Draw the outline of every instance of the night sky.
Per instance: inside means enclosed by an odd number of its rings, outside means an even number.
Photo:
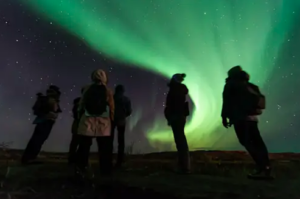
[[[140,66],[143,64],[147,65],[151,60],[144,63],[137,58],[137,62],[122,58],[121,54],[114,56],[114,54],[91,45],[89,41],[71,32],[56,20],[46,17],[18,0],[8,1],[2,0],[0,4],[0,125],[0,142],[13,142],[12,148],[24,148],[33,131],[32,122],[34,118],[31,108],[35,101],[37,92],[44,92],[49,84],[60,86],[62,92],[61,105],[63,112],[60,116],[44,149],[50,151],[67,151],[71,135],[72,116],[71,112],[73,99],[80,95],[80,89],[90,83],[90,75],[92,71],[99,68],[108,72],[109,86],[111,88],[120,83],[125,85],[127,95],[131,98],[134,112],[128,121],[127,140],[128,145],[135,144],[134,148],[136,152],[145,152],[170,149],[169,142],[164,145],[165,141],[150,141],[153,137],[148,136],[148,131],[168,129],[163,117],[163,107],[167,88],[168,76],[172,74],[167,74],[157,66],[155,70],[150,70],[150,66]],[[293,14],[286,23],[290,24],[280,44],[276,45],[276,53],[265,57],[261,67],[255,64],[246,67],[253,76],[253,81],[262,87],[262,91],[266,94],[268,102],[268,108],[260,119],[260,125],[263,136],[271,151],[300,151],[299,141],[300,115],[300,77],[300,28],[299,24],[300,14],[299,9],[285,8],[287,13]],[[210,81],[208,76],[199,80],[187,72],[187,85],[192,87],[192,92],[198,88],[193,85],[199,82],[199,90],[217,90],[211,97],[207,97],[208,102],[217,102],[216,108],[208,103],[204,107],[198,106],[197,111],[204,113],[214,112],[213,119],[220,125],[220,110],[221,94],[227,70],[234,65],[244,65],[241,59],[224,63],[231,63],[212,67],[201,63],[201,70],[196,67],[188,69],[196,71],[209,71],[208,75],[216,72],[219,84],[212,83],[211,86],[216,86],[216,89],[204,85],[205,81]],[[200,132],[207,127],[199,125],[191,137],[195,140],[198,134],[201,139],[190,148],[223,149],[229,150],[236,149],[241,149],[232,130],[225,130],[215,124],[203,137]],[[128,47],[128,57],[140,56],[143,50],[154,50],[152,42],[161,42],[168,46],[165,39],[160,41],[157,35],[154,40],[147,40],[149,46],[132,51],[133,46],[120,46],[121,49],[125,49],[122,55],[126,58],[126,48]],[[187,54],[185,50],[187,46],[173,40],[170,48],[177,53]],[[245,45],[236,52],[243,52],[251,57],[251,53],[256,53]],[[156,34],[160,28],[148,27],[147,34]],[[265,46],[265,51],[271,51],[275,48],[270,40]],[[118,22],[126,26],[134,18],[132,16]],[[268,68],[267,76],[257,78],[258,71],[263,71]],[[118,9],[116,5],[111,5],[110,9],[111,15],[116,14]],[[175,26],[179,29],[193,29],[182,23]],[[139,31],[129,28],[142,38],[146,31]],[[216,59],[228,56],[223,50],[222,56],[218,52]],[[218,10],[212,1],[206,6]],[[261,7],[260,12],[272,12],[272,10]],[[236,37],[243,38],[243,34],[232,35],[233,40]],[[185,67],[179,67],[177,72],[185,72]],[[258,19],[251,19],[252,21],[247,20],[249,24],[259,21]],[[280,8],[279,0],[275,0],[268,3],[277,2],[276,6]],[[167,51],[160,50],[161,57]],[[282,29],[275,29],[274,31],[286,31]],[[257,30],[258,33],[268,30]],[[206,33],[197,37],[205,37]],[[215,39],[215,44],[221,40]],[[212,51],[207,46],[203,48]],[[130,9],[137,9],[133,5]],[[206,16],[209,12],[202,12]],[[191,104],[191,108],[198,103]],[[197,48],[194,45],[192,52]],[[224,16],[230,14],[223,12]],[[231,8],[237,12],[237,8]],[[181,15],[188,13],[183,11]],[[159,11],[151,15],[156,15]],[[192,17],[192,13],[187,16]],[[168,19],[173,17],[168,15]],[[207,19],[207,24],[211,22]],[[153,58],[153,63],[157,63]],[[197,22],[194,18],[193,23]]]

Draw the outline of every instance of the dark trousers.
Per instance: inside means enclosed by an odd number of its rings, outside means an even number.
[[[260,134],[260,132],[258,128],[258,122],[252,121],[241,121],[234,124],[234,128],[239,141],[241,145],[243,145],[250,155],[256,164],[258,170],[263,170],[270,166],[270,164],[267,147],[266,146]]]
[[[76,156],[77,150],[79,146],[80,135],[79,137],[79,135],[74,133],[73,135],[72,133],[72,136],[69,148],[68,160],[69,164],[77,163],[76,162]]]
[[[111,135],[112,139],[112,143],[114,142],[115,132],[115,128],[117,128],[118,142],[117,160],[117,164],[119,167],[123,163],[125,154],[125,132],[126,126],[125,122],[121,124],[113,124],[112,127],[112,131]]]
[[[36,124],[33,134],[28,143],[27,146],[24,151],[22,158],[22,162],[25,163],[32,160],[36,159],[44,143],[48,138],[51,132],[52,128],[54,124],[54,121],[50,120],[49,120],[47,121],[46,121]]]
[[[99,162],[100,172],[103,174],[110,174],[112,170],[112,148],[111,137],[107,136],[103,137],[96,137],[97,144],[98,146]],[[92,144],[93,137],[79,135],[78,140],[79,138],[79,147],[76,154],[76,163],[79,168],[83,170],[88,166],[89,158],[90,148]]]
[[[184,171],[190,170],[190,162],[189,149],[187,141],[184,130],[185,125],[186,121],[185,117],[181,117],[183,118],[179,118],[172,121],[171,124],[172,129],[175,142],[178,154],[178,160],[179,168]]]

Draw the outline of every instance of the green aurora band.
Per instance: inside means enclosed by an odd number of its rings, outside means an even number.
[[[215,141],[211,136],[220,126],[221,95],[227,70],[232,66],[240,64],[253,76],[252,80],[261,86],[265,84],[272,70],[276,58],[285,39],[286,34],[291,28],[295,16],[293,11],[299,7],[299,0],[272,0],[268,1],[256,0],[115,0],[108,1],[95,0],[23,0],[25,4],[38,13],[58,24],[77,37],[84,40],[92,48],[122,62],[131,64],[170,78],[174,73],[183,72],[187,74],[186,83],[190,91],[190,95],[194,105],[192,117],[186,128],[186,135],[192,148],[213,146]],[[159,117],[154,126],[148,130],[147,136],[153,147],[160,148],[160,144],[173,143],[173,137],[169,128],[165,130],[166,122]]]

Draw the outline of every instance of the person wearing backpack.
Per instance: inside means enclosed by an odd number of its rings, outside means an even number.
[[[76,163],[76,154],[79,144],[79,138],[80,138],[77,133],[78,129],[79,121],[81,116],[82,115],[78,113],[79,103],[81,98],[80,97],[76,97],[73,102],[73,106],[72,111],[74,120],[73,121],[71,130],[72,134],[72,136],[69,148],[68,161],[69,165],[72,165]],[[81,89],[81,94],[83,93],[84,89]]]
[[[113,95],[111,91],[107,86],[107,76],[104,71],[99,69],[93,72],[91,76],[92,82],[89,86],[85,87],[79,104],[78,112],[80,119],[77,132],[79,136],[79,146],[76,155],[76,165],[79,172],[85,172],[88,165],[89,159],[90,147],[91,147],[93,138],[96,138],[97,143],[98,147],[100,172],[104,175],[110,175],[112,171],[112,151],[111,128],[111,123],[114,118],[114,102]]]
[[[169,126],[171,126],[178,154],[178,159],[179,173],[184,174],[190,174],[190,158],[189,149],[187,141],[184,130],[186,122],[186,118],[189,114],[189,110],[188,103],[186,100],[188,93],[188,89],[185,84],[182,83],[187,75],[183,74],[177,74],[173,75],[169,84],[168,83],[169,91],[166,98],[166,106],[164,112],[166,118]]]
[[[115,107],[114,121],[112,127],[112,135],[111,133],[112,139],[112,143],[114,140],[115,128],[117,128],[118,134],[118,153],[117,158],[116,167],[121,167],[123,162],[124,157],[125,145],[125,136],[126,122],[126,118],[131,115],[132,111],[131,103],[130,99],[126,96],[124,95],[125,91],[125,89],[123,85],[117,85],[115,89],[114,99]]]
[[[256,168],[255,172],[248,174],[248,178],[261,178],[272,179],[270,162],[267,148],[260,134],[258,126],[258,116],[261,115],[265,108],[265,96],[260,92],[259,87],[254,84],[249,82],[250,77],[248,73],[242,70],[241,66],[237,66],[228,71],[228,77],[224,88],[223,95],[222,119],[223,125],[226,128],[233,125],[238,139],[241,145],[244,146],[256,164]]]
[[[57,86],[52,85],[47,89],[45,97],[42,93],[37,93],[37,99],[33,107],[33,112],[36,117],[33,123],[36,125],[33,134],[28,143],[24,151],[21,161],[24,164],[33,164],[39,162],[34,162],[38,155],[44,143],[48,138],[51,132],[53,126],[58,116],[58,114],[62,112],[59,105],[59,100],[61,93]]]

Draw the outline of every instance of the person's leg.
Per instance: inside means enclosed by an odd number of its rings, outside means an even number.
[[[260,134],[260,132],[258,128],[258,122],[251,122],[249,120],[249,127],[251,134],[251,143],[250,141],[251,146],[255,152],[256,159],[257,159],[259,163],[257,171],[253,174],[252,175],[256,174],[257,175],[261,174],[269,176],[271,171],[269,156],[269,154],[266,146]]]
[[[110,175],[112,171],[112,141],[111,137],[107,137],[109,136],[105,137],[98,137],[96,138],[98,147],[99,159],[99,163],[100,173],[103,175]]]
[[[236,124],[234,124],[235,130],[238,138],[240,142],[245,148],[254,161],[256,165],[256,169],[255,172],[248,174],[248,177],[253,178],[258,177],[262,174],[267,174],[269,177],[270,173],[270,168],[268,171],[262,168],[266,168],[265,164],[269,164],[269,160],[270,159],[266,158],[266,153],[268,156],[268,153],[266,149],[262,144],[261,142],[262,140],[257,127],[257,122],[249,121],[244,121]],[[259,151],[258,148],[262,148]],[[263,151],[263,154],[260,153]],[[259,145],[260,147],[256,146]]]
[[[114,143],[115,133],[116,123],[113,121],[111,121],[111,147],[112,159],[114,155]]]
[[[111,147],[112,153],[114,153],[114,143],[115,133],[115,129],[116,127],[115,122],[112,121],[111,124],[111,142],[112,146],[111,144],[112,149]]]
[[[72,136],[69,148],[69,152],[68,163],[70,164],[74,164],[76,160],[76,154],[79,144],[79,135],[77,134],[72,134]]]
[[[88,136],[78,135],[79,145],[76,155],[76,165],[79,169],[84,170],[87,168],[89,162],[89,158],[90,148],[92,144],[92,141],[93,137]]]
[[[54,121],[50,120],[43,123],[43,130],[39,137],[39,139],[37,143],[36,144],[36,149],[34,154],[33,155],[34,158],[36,158],[40,152],[42,148],[43,145],[47,139],[48,139],[53,127],[54,123]]]
[[[39,122],[39,124],[36,124],[33,134],[30,139],[26,147],[22,156],[22,160],[21,158],[22,163],[26,163],[33,159],[32,155],[34,152],[36,147],[35,145],[37,142],[39,135],[42,131],[42,126]]]
[[[246,121],[240,121],[236,123],[235,122],[234,127],[235,131],[238,139],[241,145],[244,146],[247,151],[255,163],[257,168],[261,167],[260,166],[260,162],[258,158],[257,157],[256,152],[252,146],[251,141],[251,130],[248,122]]]
[[[124,123],[123,125],[119,125],[117,126],[118,136],[118,149],[117,162],[117,166],[121,166],[123,162],[125,153],[125,131],[126,127]]]
[[[179,168],[184,172],[189,172],[190,170],[190,164],[189,149],[188,145],[184,131],[185,123],[185,118],[183,118],[172,122],[171,126],[172,128],[175,142],[178,153],[178,158]]]
[[[114,122],[111,122],[111,136],[112,142],[114,142],[115,132],[115,130],[116,126]]]
[[[38,155],[44,143],[48,138],[51,132],[54,122],[55,121],[46,121],[36,125],[34,132],[25,150],[22,158],[22,162],[25,163],[26,163],[35,159]]]

